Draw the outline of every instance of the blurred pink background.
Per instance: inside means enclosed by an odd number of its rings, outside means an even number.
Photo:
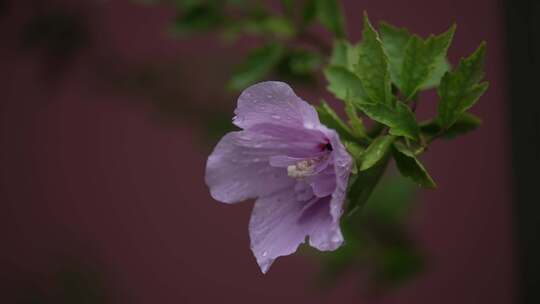
[[[360,39],[362,10],[367,10],[373,22],[385,20],[424,35],[445,30],[454,21],[459,26],[449,55],[453,63],[474,50],[482,40],[488,41],[487,78],[492,85],[473,112],[483,118],[484,124],[479,130],[452,142],[437,142],[423,159],[440,187],[434,191],[421,191],[421,201],[411,224],[416,237],[429,256],[426,273],[399,289],[375,299],[359,293],[359,283],[353,276],[344,278],[336,288],[323,292],[315,289],[314,279],[319,267],[313,258],[299,254],[279,259],[267,275],[262,275],[249,249],[247,226],[252,206],[251,201],[228,207],[212,200],[204,183],[204,166],[210,149],[201,132],[189,123],[178,123],[158,115],[148,96],[119,93],[109,88],[116,85],[108,69],[118,65],[177,60],[185,67],[190,80],[172,85],[199,94],[196,101],[211,104],[218,98],[217,109],[232,114],[236,100],[235,94],[221,96],[226,76],[199,67],[203,61],[227,66],[238,49],[220,43],[211,37],[188,40],[173,40],[165,31],[174,13],[167,8],[145,6],[119,0],[101,1],[55,1],[86,14],[92,42],[54,79],[44,79],[41,72],[44,68],[36,57],[15,47],[16,31],[30,11],[28,1],[14,2],[0,23],[2,72],[0,155],[1,176],[0,193],[3,249],[0,253],[2,270],[0,300],[5,296],[6,303],[25,295],[67,259],[72,259],[100,275],[110,303],[274,303],[278,301],[301,303],[428,303],[446,304],[489,303],[514,303],[514,275],[509,156],[503,18],[499,2],[492,0],[464,1],[388,1],[344,1],[350,37]],[[320,92],[298,90],[310,102],[318,102]],[[432,109],[427,98],[425,109]]]

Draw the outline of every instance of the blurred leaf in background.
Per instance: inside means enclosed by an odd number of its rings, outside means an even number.
[[[405,178],[398,175],[394,175],[383,179],[376,188],[361,212],[354,212],[343,221],[342,228],[346,241],[345,245],[334,252],[319,253],[322,264],[320,282],[325,286],[329,287],[338,283],[340,278],[347,274],[355,273],[359,281],[358,286],[367,286],[367,292],[374,292],[389,288],[394,288],[421,272],[424,268],[423,254],[418,250],[417,245],[411,238],[406,227],[409,216],[414,208],[415,197],[417,186]]]
[[[54,80],[63,74],[80,52],[91,44],[91,40],[85,14],[78,10],[71,10],[57,5],[46,6],[38,2],[34,2],[31,11],[32,13],[30,17],[22,26],[20,30],[20,42],[18,46],[19,50],[31,54],[37,54],[40,59],[42,69],[41,74],[42,78],[47,79]]]
[[[153,1],[145,0],[145,4],[165,4],[173,7],[176,12],[176,16],[172,22],[171,31],[177,38],[186,39],[194,35],[207,34],[217,34],[224,38],[228,44],[235,43],[237,39],[246,36],[256,37],[260,44],[252,48],[245,57],[241,59],[227,86],[230,90],[239,91],[259,81],[267,79],[272,76],[283,80],[307,84],[315,84],[316,77],[325,62],[324,56],[329,54],[331,46],[322,39],[312,33],[309,27],[314,21],[318,21],[333,34],[344,37],[345,33],[345,22],[339,1],[321,1],[317,0],[295,1],[280,1],[279,9],[264,1],[225,1],[199,0]]]
[[[281,45],[274,43],[272,43],[256,49],[249,54],[247,56],[244,62],[233,75],[228,85],[228,87],[234,90],[241,90],[265,77],[275,68],[282,58],[285,51]]]
[[[45,270],[34,270],[30,273],[26,273],[24,278],[20,282],[14,289],[9,291],[15,296],[14,303],[28,304],[100,304],[113,303],[112,289],[107,284],[106,276],[95,264],[76,257],[64,257],[56,261],[50,261]]]

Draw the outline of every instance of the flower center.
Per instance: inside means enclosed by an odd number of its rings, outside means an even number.
[[[287,172],[288,176],[292,177],[298,180],[302,180],[306,177],[311,176],[317,173],[326,166],[325,163],[329,156],[327,154],[311,159],[302,160],[292,165],[287,166]]]
[[[293,165],[288,166],[287,169],[288,176],[298,179],[301,179],[306,177],[312,174],[314,171],[317,161],[314,159],[310,159],[308,160],[303,160]]]

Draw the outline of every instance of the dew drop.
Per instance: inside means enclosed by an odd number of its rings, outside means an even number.
[[[272,115],[271,117],[274,119],[278,120],[282,118],[278,115]]]
[[[262,255],[264,257],[266,257],[268,254],[267,250],[266,252],[265,250]]]

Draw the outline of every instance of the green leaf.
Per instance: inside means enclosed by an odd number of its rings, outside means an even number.
[[[395,108],[383,104],[367,103],[359,101],[354,104],[372,119],[385,125],[390,127],[389,134],[397,136],[404,136],[410,139],[418,141],[420,132],[419,128],[414,115],[407,105],[401,102],[397,102]]]
[[[351,45],[347,40],[339,39],[334,42],[334,46],[332,54],[330,60],[330,66],[340,66],[345,68],[350,71],[354,71],[354,67],[358,60],[358,49],[359,45]]]
[[[416,184],[409,179],[397,174],[389,177],[385,177],[380,181],[380,186],[375,189],[371,197],[364,207],[363,211],[365,218],[375,219],[380,222],[387,223],[391,225],[400,224],[405,222],[412,209],[416,192]]]
[[[431,74],[425,82],[420,86],[420,90],[426,90],[431,88],[438,87],[442,78],[446,72],[450,70],[451,66],[446,57],[447,56],[442,56],[438,58],[437,58],[434,65],[434,68]]]
[[[485,43],[482,43],[478,49],[469,57],[461,60],[455,71],[446,73],[442,79],[438,91],[440,101],[438,105],[438,119],[440,124],[443,129],[447,129],[453,125],[463,112],[472,107],[488,88],[488,82],[478,83],[483,79],[484,75],[483,70],[486,50]]]
[[[403,241],[395,245],[384,249],[379,257],[376,276],[380,282],[381,280],[384,286],[395,286],[403,283],[418,275],[424,269],[424,264],[423,255],[409,242]]]
[[[292,0],[281,0],[281,3],[285,12],[288,14],[290,12],[294,9],[294,1]]]
[[[264,78],[281,60],[285,52],[284,48],[281,45],[272,43],[251,52],[247,57],[244,63],[239,67],[237,71],[233,76],[228,85],[228,87],[234,90],[241,90],[254,83]]]
[[[393,136],[386,135],[375,138],[371,143],[365,151],[362,158],[362,162],[360,168],[361,172],[362,171],[366,170],[372,167],[376,164],[387,155],[389,149],[396,138]]]
[[[344,144],[347,150],[351,155],[355,161],[355,162],[360,160],[365,150],[364,147],[353,141],[344,141]]]
[[[358,172],[358,163],[361,158],[363,153],[365,149],[357,143],[353,141],[343,141],[343,143],[349,153],[353,158],[355,160],[353,163],[353,167],[351,171],[352,174],[357,174]]]
[[[447,139],[452,139],[460,135],[463,135],[472,131],[479,127],[482,123],[481,119],[472,114],[465,112],[460,115],[456,121],[451,127],[447,129],[443,129],[436,119],[428,122],[421,125],[421,132],[425,135],[431,137],[439,137]]]
[[[384,173],[388,163],[389,157],[386,157],[373,166],[365,171],[361,171],[356,175],[351,176],[347,198],[348,198],[347,213],[349,215],[353,214],[357,210],[363,207],[370,197],[372,192],[379,182]],[[361,162],[358,158],[356,162]]]
[[[348,49],[350,45],[350,43],[345,40],[339,39],[334,42],[334,44],[332,54],[330,60],[330,65],[332,66],[336,66],[347,67],[348,65]]]
[[[407,43],[403,60],[403,66],[400,79],[400,88],[402,93],[405,97],[406,101],[410,100],[417,92],[420,87],[429,79],[435,69],[437,60],[441,58],[446,58],[446,53],[453,37],[455,30],[455,24],[446,32],[437,36],[431,36],[426,40],[416,35],[412,36]]]
[[[344,123],[330,106],[323,100],[322,100],[320,105],[316,109],[319,115],[319,118],[323,124],[330,128],[335,130],[339,134],[341,139],[351,141],[355,141],[355,138],[348,126]]]
[[[339,66],[329,66],[323,71],[328,81],[327,89],[331,92],[339,99],[344,100],[348,97],[347,94],[351,94],[349,97],[363,100],[367,99],[367,97],[360,80],[355,74],[349,71],[345,67]]]
[[[279,38],[285,39],[292,37],[295,33],[295,29],[293,24],[287,19],[282,17],[270,16],[265,16],[263,17],[259,17],[247,20],[239,24],[239,30],[252,35],[273,35]]]
[[[243,19],[235,22],[229,21],[224,32],[225,39],[232,40],[243,34],[258,36],[273,36],[282,39],[286,39],[292,37],[296,32],[293,24],[287,18],[272,16],[260,16],[256,15],[249,18]]]
[[[209,3],[198,3],[185,7],[183,11],[176,17],[172,26],[172,30],[174,34],[185,35],[197,32],[202,32],[211,30],[223,24],[224,20],[224,14],[221,5]]]
[[[331,32],[339,38],[345,37],[345,23],[343,14],[338,0],[316,0],[316,15],[321,23]]]
[[[355,67],[355,71],[361,81],[365,91],[370,100],[375,103],[379,103],[388,105],[392,105],[394,100],[392,95],[391,88],[390,74],[388,60],[378,35],[370,23],[367,14],[364,14],[364,20],[363,39],[358,49],[358,62]]]
[[[294,76],[303,76],[308,75],[310,76],[314,73],[319,70],[323,62],[322,57],[317,53],[311,51],[303,50],[293,50],[284,57],[282,64],[286,65],[287,72]]]
[[[361,118],[358,115],[356,108],[352,102],[350,96],[350,92],[345,99],[345,111],[348,118],[348,123],[351,127],[351,131],[355,137],[361,139],[368,138],[367,133],[364,125]]]
[[[426,188],[436,188],[436,184],[430,176],[424,167],[416,157],[414,153],[402,143],[397,142],[392,146],[394,146],[393,153],[397,166],[399,170],[403,176],[411,178],[413,181]]]
[[[304,6],[302,10],[302,21],[304,26],[310,23],[316,18],[317,14],[317,0],[305,0]]]
[[[406,28],[398,28],[393,26],[386,23],[380,23],[380,29],[383,45],[389,60],[391,77],[392,81],[399,87],[401,87],[401,77],[403,65],[403,60],[405,55],[404,51],[409,40],[411,35]]]

